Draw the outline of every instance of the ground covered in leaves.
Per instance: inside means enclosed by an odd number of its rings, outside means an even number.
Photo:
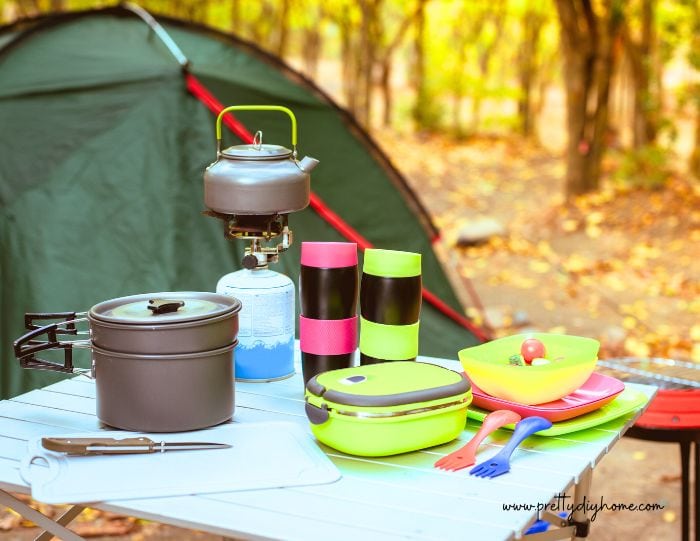
[[[459,142],[436,136],[404,136],[382,133],[382,142],[394,163],[404,173],[433,216],[442,233],[445,261],[464,286],[472,286],[477,295],[469,295],[469,315],[501,336],[530,329],[578,334],[601,339],[601,358],[619,356],[654,356],[700,361],[700,184],[675,173],[670,175],[665,187],[651,192],[608,180],[601,191],[564,203],[564,163],[561,158],[531,144],[516,139],[480,139]],[[680,470],[677,445],[645,442],[624,438],[602,462],[594,475],[593,497],[611,503],[663,503],[665,510],[651,513],[605,512],[596,518],[590,539],[603,541],[620,539],[661,540],[680,538]],[[79,535],[105,540],[221,539],[213,536],[89,509],[74,524]],[[0,540],[30,540],[38,533],[35,527],[7,510],[0,510]],[[459,235],[485,217],[503,224],[504,231],[480,244],[458,247]],[[614,172],[617,165],[614,155],[605,162],[606,173]],[[42,511],[56,517],[60,508],[41,505]]]
[[[479,297],[471,299],[469,314],[477,321],[493,326],[498,334],[508,334],[525,325],[543,330],[581,334],[601,339],[603,346],[601,357],[618,355],[653,356],[700,361],[700,183],[676,174],[669,175],[666,187],[652,191],[633,188],[618,181],[605,181],[602,190],[564,203],[565,164],[560,157],[516,139],[476,139],[466,144],[435,136],[409,137],[382,135],[390,155],[428,207],[443,235],[443,244],[452,255],[451,262],[464,281],[471,281]],[[503,225],[506,231],[476,246],[457,247],[459,233],[484,217],[494,218]],[[606,171],[613,172],[617,163],[614,157],[605,162]]]

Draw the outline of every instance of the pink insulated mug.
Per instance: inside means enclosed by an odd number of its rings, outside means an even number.
[[[352,356],[358,344],[358,319],[356,314],[359,285],[357,247],[356,243],[334,242],[303,242],[301,249],[301,271],[299,283],[301,311],[300,322],[300,344],[302,355],[302,370],[305,383],[316,374],[335,369],[350,367],[352,362]]]

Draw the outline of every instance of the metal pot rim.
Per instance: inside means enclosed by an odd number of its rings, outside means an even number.
[[[122,328],[126,326],[156,328],[181,328],[203,323],[209,323],[240,312],[242,306],[241,301],[233,297],[211,292],[180,291],[178,292],[163,292],[140,294],[114,298],[96,304],[89,310],[88,315],[89,320],[105,324],[111,324]],[[142,301],[147,301],[151,299],[162,299],[185,300],[189,299],[209,301],[221,306],[210,313],[188,315],[184,314],[167,314],[155,316],[153,320],[132,318],[112,314],[111,311],[121,306]]]
[[[235,340],[233,343],[221,348],[189,353],[167,354],[147,354],[125,353],[108,350],[99,347],[93,344],[91,348],[93,352],[108,356],[119,358],[130,359],[150,360],[157,361],[180,360],[195,358],[200,358],[212,356],[232,351],[238,344],[238,340]]]
[[[115,323],[103,320],[96,317],[90,311],[88,314],[88,321],[92,324],[98,325],[104,328],[124,330],[132,329],[136,331],[141,330],[147,330],[151,331],[162,330],[175,330],[189,328],[206,325],[213,324],[236,315],[240,308],[233,313],[229,312],[211,318],[186,321],[175,323],[149,324],[127,323]]]

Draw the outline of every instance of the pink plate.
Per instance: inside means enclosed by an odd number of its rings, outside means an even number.
[[[615,378],[594,372],[590,377],[579,389],[556,401],[535,405],[525,405],[494,397],[487,394],[472,383],[473,405],[486,410],[493,411],[500,409],[506,409],[516,412],[523,417],[534,416],[540,416],[554,422],[570,419],[598,409],[611,401],[625,389],[624,383]]]

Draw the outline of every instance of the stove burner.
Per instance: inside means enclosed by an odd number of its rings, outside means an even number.
[[[260,239],[269,240],[275,237],[282,235],[288,222],[288,215],[284,214],[254,215],[246,215],[240,214],[236,215],[219,213],[208,209],[204,214],[224,221],[224,236],[228,239]]]
[[[222,220],[224,224],[224,237],[230,240],[240,239],[252,241],[250,246],[246,247],[242,263],[245,268],[250,269],[267,267],[269,262],[277,262],[279,253],[287,250],[292,242],[292,233],[288,227],[288,214],[249,215],[239,214],[238,215],[219,213],[208,209],[204,214]],[[282,236],[281,243],[274,246],[263,246],[263,242],[269,242],[272,238]]]

